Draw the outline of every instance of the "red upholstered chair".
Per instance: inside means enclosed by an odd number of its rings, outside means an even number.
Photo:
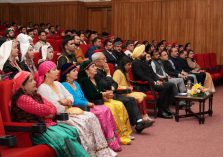
[[[33,60],[36,67],[38,67],[38,60],[40,59],[40,55],[39,52],[35,52],[34,55],[34,59]]]
[[[206,69],[208,70],[211,69],[211,64],[209,56],[209,53],[204,53],[203,55],[205,68]]]
[[[111,63],[107,63],[109,67],[111,76],[113,76],[114,71],[115,69],[113,64]]]
[[[58,51],[54,51],[53,57],[52,61],[57,64],[57,61],[58,57],[62,54]]]
[[[147,86],[151,89],[149,90],[145,92],[144,92],[147,96],[146,98],[148,106],[148,108],[153,108],[154,110],[154,116],[156,119],[158,110],[157,105],[157,104],[159,96],[158,92],[155,92],[152,87],[152,85],[151,85],[146,81],[138,81],[134,80],[133,73],[132,75],[132,70],[129,71],[129,76],[130,82],[134,88],[134,90],[139,91],[140,86]]]
[[[205,64],[203,54],[200,53],[196,53],[194,57],[194,58],[199,65],[202,69],[205,69]]]
[[[32,146],[32,142],[30,138],[31,133],[34,132],[44,132],[46,129],[45,125],[38,125],[34,123],[26,123],[16,122],[12,122],[10,115],[10,108],[12,93],[13,81],[11,80],[6,80],[4,81],[0,81],[0,93],[2,93],[0,96],[0,111],[2,114],[3,123],[7,134],[14,135],[16,136],[18,143],[16,144],[20,147],[23,147]]]
[[[4,126],[2,121],[1,112],[0,113],[0,156],[3,157],[26,157],[30,156],[35,157],[55,157],[56,155],[54,150],[50,147],[46,145],[39,145],[27,147],[18,147],[17,144],[17,140],[15,136],[5,134]]]

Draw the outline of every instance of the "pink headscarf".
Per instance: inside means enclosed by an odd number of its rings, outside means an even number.
[[[39,65],[38,74],[37,86],[41,85],[43,83],[45,74],[51,70],[55,68],[56,68],[56,64],[54,62],[50,61],[45,61]]]
[[[21,71],[15,75],[13,81],[13,93],[14,93],[21,87],[25,80],[29,77],[31,73],[26,71]]]

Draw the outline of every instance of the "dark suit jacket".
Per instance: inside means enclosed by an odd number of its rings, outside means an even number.
[[[178,77],[179,72],[178,72],[173,68],[171,63],[167,60],[168,61],[162,61],[164,68],[165,71],[169,76],[174,77]]]
[[[171,57],[170,58],[174,64],[174,65],[176,69],[175,70],[179,73],[183,72],[181,71],[184,70],[186,72],[190,72],[191,70],[187,64],[187,61],[179,57],[175,58]]]
[[[114,81],[112,77],[106,76],[106,72],[102,71],[104,70],[98,69],[97,70],[97,74],[95,75],[95,79],[98,83],[98,85],[101,89],[100,90],[102,91],[111,90],[112,85],[116,90],[118,88],[118,84]]]
[[[155,81],[159,80],[159,78],[154,72],[151,66],[152,65],[147,62],[142,60],[137,59],[133,61],[132,66],[132,70],[133,76],[135,80],[147,81],[152,84],[154,84]]]
[[[112,54],[115,56],[113,57],[106,49],[104,52],[103,50],[103,54],[106,56],[107,62],[107,63],[111,63],[115,65],[119,64],[118,63],[118,58],[115,54],[115,53],[112,52]]]

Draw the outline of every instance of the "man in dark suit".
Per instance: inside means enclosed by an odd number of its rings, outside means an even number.
[[[169,119],[173,117],[172,114],[169,109],[169,105],[172,103],[174,96],[174,91],[175,85],[172,83],[167,82],[165,83],[159,80],[159,78],[154,72],[151,66],[146,60],[145,45],[141,45],[137,47],[136,47],[133,52],[132,57],[135,59],[132,64],[132,70],[133,76],[135,80],[146,81],[153,87],[153,89],[159,93],[158,106],[158,117],[165,118],[169,118]]]
[[[112,63],[116,68],[117,66],[117,64],[118,58],[114,52],[113,51],[113,44],[111,40],[105,40],[104,44],[105,50],[104,49],[103,53],[105,56],[107,60],[107,63]]]

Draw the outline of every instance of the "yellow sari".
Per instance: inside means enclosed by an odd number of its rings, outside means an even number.
[[[129,144],[131,143],[131,139],[129,137],[132,132],[131,126],[129,120],[128,114],[125,107],[122,102],[116,100],[110,99],[106,102],[104,102],[104,105],[108,107],[110,109],[115,120],[116,125],[118,134],[119,134],[120,138],[122,144]]]

